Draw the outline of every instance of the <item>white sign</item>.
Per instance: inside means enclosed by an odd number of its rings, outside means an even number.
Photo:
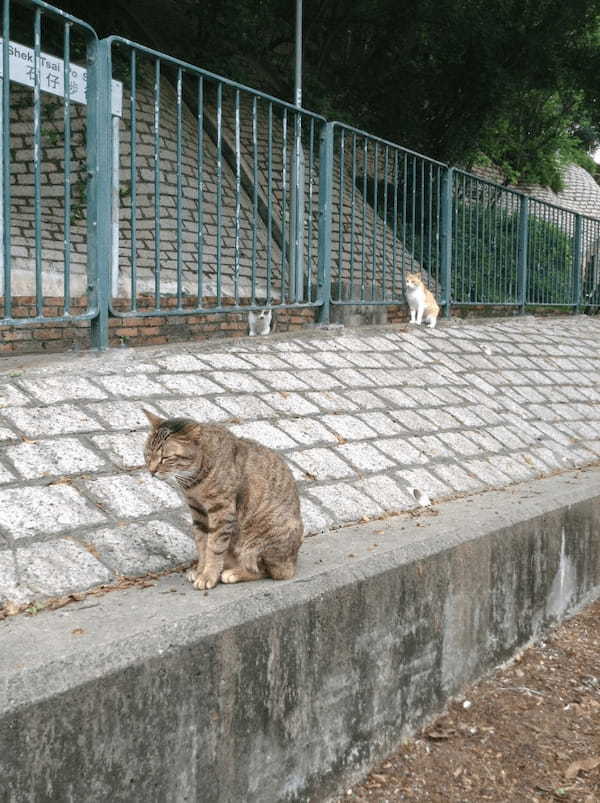
[[[35,81],[35,50],[11,41],[9,45],[9,66],[10,80],[33,88]],[[45,53],[40,53],[38,65],[39,69],[39,82],[40,90],[62,97],[64,93],[64,61]],[[69,67],[69,97],[74,102],[87,104],[87,70],[70,62]],[[122,83],[112,79],[111,94],[111,114],[122,117]],[[0,77],[2,77],[2,47],[3,41],[0,36]]]

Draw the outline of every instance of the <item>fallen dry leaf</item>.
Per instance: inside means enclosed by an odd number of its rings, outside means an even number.
[[[71,631],[72,635],[77,636],[81,636],[85,634],[85,630],[82,628],[77,627],[79,628],[75,628]]]
[[[577,777],[578,773],[581,771],[587,772],[594,769],[600,765],[600,757],[595,757],[593,758],[584,759],[571,763],[565,772],[565,778],[571,780]]]

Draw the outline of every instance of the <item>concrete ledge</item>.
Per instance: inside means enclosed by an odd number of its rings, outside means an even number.
[[[600,594],[600,469],[595,467],[446,503],[418,517],[405,515],[309,539],[303,550],[299,575],[294,581],[221,586],[206,596],[191,589],[180,576],[168,576],[151,588],[117,592],[38,617],[15,617],[0,624],[0,770],[3,803],[40,800],[91,801],[319,801],[334,793],[436,712],[469,681],[503,660],[546,627]]]

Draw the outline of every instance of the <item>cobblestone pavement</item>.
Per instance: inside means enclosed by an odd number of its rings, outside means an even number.
[[[0,365],[0,602],[22,603],[114,582],[118,576],[144,574],[188,562],[194,555],[188,515],[175,488],[152,477],[143,469],[142,446],[148,429],[141,406],[166,416],[189,415],[201,421],[223,422],[237,434],[253,438],[284,454],[299,484],[307,535],[359,519],[416,507],[415,489],[437,501],[461,493],[472,493],[600,461],[600,318],[581,317],[527,318],[443,325],[435,330],[405,326],[307,332],[303,335],[185,344],[105,353],[5,359]]]

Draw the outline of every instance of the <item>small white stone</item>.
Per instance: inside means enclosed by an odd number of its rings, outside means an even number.
[[[466,699],[463,703],[463,707],[464,709],[468,709],[471,708],[472,704],[471,701],[467,700]]]

